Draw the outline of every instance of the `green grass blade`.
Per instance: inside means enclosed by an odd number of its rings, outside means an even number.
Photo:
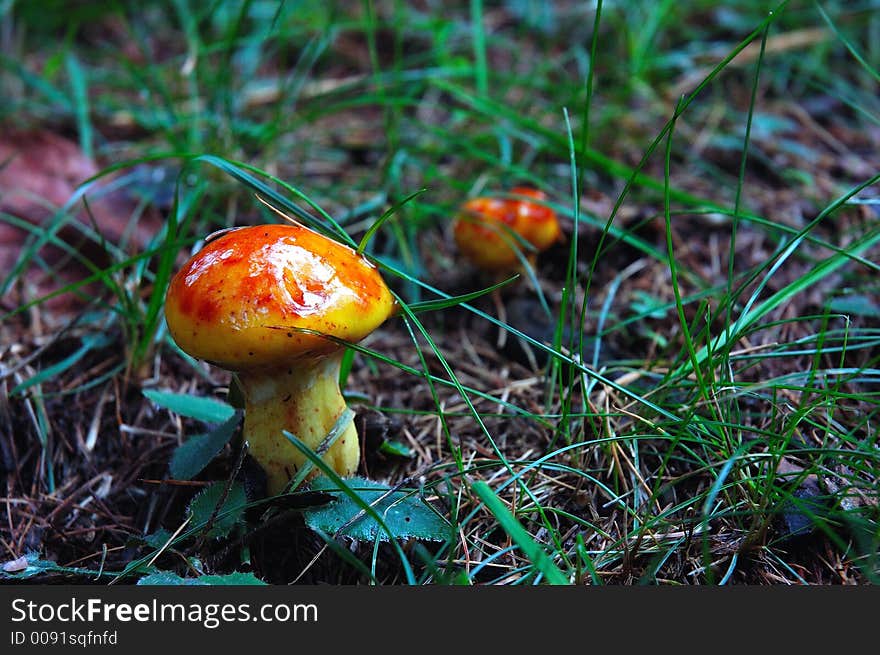
[[[86,158],[92,159],[94,155],[93,144],[93,131],[90,116],[88,83],[85,72],[74,54],[68,53],[65,61],[70,81],[78,131],[80,147]]]
[[[510,284],[518,279],[520,275],[515,275],[509,278],[491,286],[472,292],[455,296],[433,300],[423,301],[408,304],[410,311],[415,314],[433,311],[438,311],[443,310],[463,304],[489,294]]]
[[[550,584],[555,585],[570,585],[570,579],[556,565],[547,553],[544,547],[538,544],[514,516],[486,482],[482,481],[472,483],[471,488],[498,521],[500,525]]]
[[[403,206],[426,191],[424,188],[410,194],[400,202],[395,204],[380,216],[370,227],[365,233],[357,247],[357,253],[362,254],[370,241],[386,221],[396,214],[399,210]]]

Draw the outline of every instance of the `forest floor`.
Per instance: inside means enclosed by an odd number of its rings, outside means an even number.
[[[599,19],[575,2],[528,13],[516,2],[485,10],[475,29],[470,12],[393,7],[335,15],[328,9],[274,14],[257,1],[245,16],[230,8],[205,16],[186,3],[135,14],[71,12],[69,25],[40,23],[24,6],[1,17],[6,44],[0,88],[12,101],[0,118],[0,542],[3,578],[34,582],[261,581],[269,583],[520,584],[563,580],[575,584],[868,584],[880,580],[878,397],[880,390],[880,117],[876,12],[790,3],[769,19],[764,4],[669,14],[642,5],[631,15],[611,6]],[[328,229],[324,209],[357,244],[386,209],[397,208],[370,240],[367,251],[411,313],[391,318],[360,344],[343,385],[361,440],[362,456],[354,489],[303,485],[280,497],[264,498],[257,468],[241,449],[239,424],[199,416],[194,398],[229,403],[230,373],[183,355],[168,334],[161,313],[168,277],[218,228],[282,220],[255,196],[319,229]],[[498,282],[460,258],[449,223],[469,196],[502,195],[518,183],[543,189],[561,221],[563,238],[498,293],[442,303]],[[378,541],[322,528],[316,510],[378,490],[434,517]],[[220,445],[185,479],[168,468],[188,440],[207,433]]]

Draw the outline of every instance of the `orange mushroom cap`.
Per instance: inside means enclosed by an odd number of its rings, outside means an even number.
[[[521,250],[528,257],[530,248],[517,240],[522,239],[538,253],[545,250],[561,238],[561,230],[555,211],[541,203],[546,200],[546,194],[539,190],[526,187],[514,187],[509,193],[525,198],[504,198],[480,197],[469,200],[463,206],[453,225],[453,236],[460,251],[477,266],[488,271],[500,271],[517,267],[520,262],[516,249]],[[539,202],[534,202],[528,199],[533,198]]]
[[[165,313],[169,331],[181,349],[195,357],[233,371],[285,365],[312,356],[324,355],[339,348],[332,340],[297,330],[306,329],[352,342],[361,340],[387,319],[394,311],[395,301],[376,267],[352,249],[300,225],[268,224],[234,229],[210,241],[184,265],[171,281],[166,298]]]

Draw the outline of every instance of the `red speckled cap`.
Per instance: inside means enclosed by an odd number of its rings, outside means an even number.
[[[166,298],[165,313],[170,333],[181,349],[193,356],[231,370],[285,365],[301,358],[329,353],[338,347],[333,341],[296,330],[307,329],[352,342],[361,340],[389,317],[394,310],[395,302],[379,272],[370,262],[350,248],[300,225],[280,225],[270,224],[232,230],[210,241],[184,265],[171,281]]]

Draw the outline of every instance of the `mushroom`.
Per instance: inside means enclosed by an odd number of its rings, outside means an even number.
[[[182,267],[170,282],[165,305],[165,316],[171,336],[184,352],[236,374],[245,397],[244,438],[248,441],[250,453],[266,472],[268,493],[280,494],[307,458],[281,433],[288,429],[312,449],[317,449],[347,407],[339,387],[340,366],[345,347],[323,335],[350,342],[361,341],[395,312],[396,302],[375,266],[352,249],[300,225],[269,224],[232,229],[211,240]],[[357,432],[351,420],[322,458],[342,477],[356,471],[360,457]]]
[[[458,248],[466,258],[479,268],[494,275],[496,279],[505,273],[526,266],[534,266],[537,254],[546,250],[562,237],[562,233],[555,211],[546,205],[546,194],[539,190],[518,185],[510,190],[511,198],[479,197],[471,199],[465,203],[453,222],[453,236]],[[500,320],[506,323],[506,312],[497,288],[491,295]],[[496,345],[502,349],[506,343],[506,331],[500,327]],[[540,294],[540,290],[536,285],[536,291]]]
[[[544,251],[561,238],[561,229],[555,212],[545,204],[546,194],[539,190],[521,186],[512,188],[510,193],[518,198],[477,197],[466,202],[453,224],[453,236],[459,250],[478,267],[486,271],[498,273],[518,268],[521,263],[519,252],[523,253],[528,263],[533,264],[537,253]]]

